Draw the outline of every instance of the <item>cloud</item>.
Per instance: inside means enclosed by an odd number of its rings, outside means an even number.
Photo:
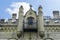
[[[18,17],[19,6],[20,7],[22,5],[24,9],[24,14],[23,15],[30,9],[29,5],[31,4],[24,2],[13,2],[10,6],[9,8],[6,8],[6,12],[7,12],[11,15],[14,13],[18,14],[17,15],[17,19]]]

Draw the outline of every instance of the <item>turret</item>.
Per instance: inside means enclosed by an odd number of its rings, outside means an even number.
[[[23,6],[20,6],[19,11],[18,20],[19,18],[18,23],[18,31],[22,31],[23,25],[22,26],[23,22]]]
[[[43,27],[44,29],[43,21],[43,17],[42,6],[39,6],[38,11],[38,21],[39,25],[38,23],[39,31],[44,31]]]
[[[59,11],[53,11],[53,15],[54,19],[58,19],[59,17]]]
[[[14,13],[12,15],[12,19],[16,19],[17,15],[18,14]]]
[[[18,30],[17,36],[19,39],[22,35],[23,29],[23,6],[20,6],[19,10],[18,21],[18,26],[17,30]]]
[[[38,11],[38,31],[41,38],[43,38],[44,34],[44,28],[43,17],[42,6],[39,6]]]
[[[17,15],[18,14],[14,13],[12,15],[12,20],[10,19],[13,23],[16,23],[16,19]]]

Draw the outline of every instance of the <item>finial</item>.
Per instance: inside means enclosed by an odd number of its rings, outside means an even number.
[[[23,9],[23,8],[22,4],[19,9],[19,10]]]
[[[22,4],[19,9],[23,8]]]
[[[41,4],[39,7],[40,8],[42,8]]]
[[[20,7],[21,8],[23,8],[22,4]]]
[[[32,5],[30,5],[30,8],[32,8]]]
[[[19,9],[19,12],[23,12],[24,9],[22,5],[21,5]]]

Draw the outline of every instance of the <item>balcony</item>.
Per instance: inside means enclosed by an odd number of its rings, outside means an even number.
[[[35,22],[31,25],[30,25],[26,22],[24,22],[23,26],[23,30],[29,32],[34,32],[32,31],[37,32],[37,27],[38,29],[37,22]]]

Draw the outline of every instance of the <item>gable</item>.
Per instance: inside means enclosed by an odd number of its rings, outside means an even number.
[[[32,10],[30,10],[26,12],[25,17],[36,17],[36,12]]]
[[[32,10],[27,11],[24,18],[25,18],[25,20],[26,22],[28,17],[33,17],[35,20],[36,22],[36,16],[37,18],[36,13],[36,12],[31,9]]]

